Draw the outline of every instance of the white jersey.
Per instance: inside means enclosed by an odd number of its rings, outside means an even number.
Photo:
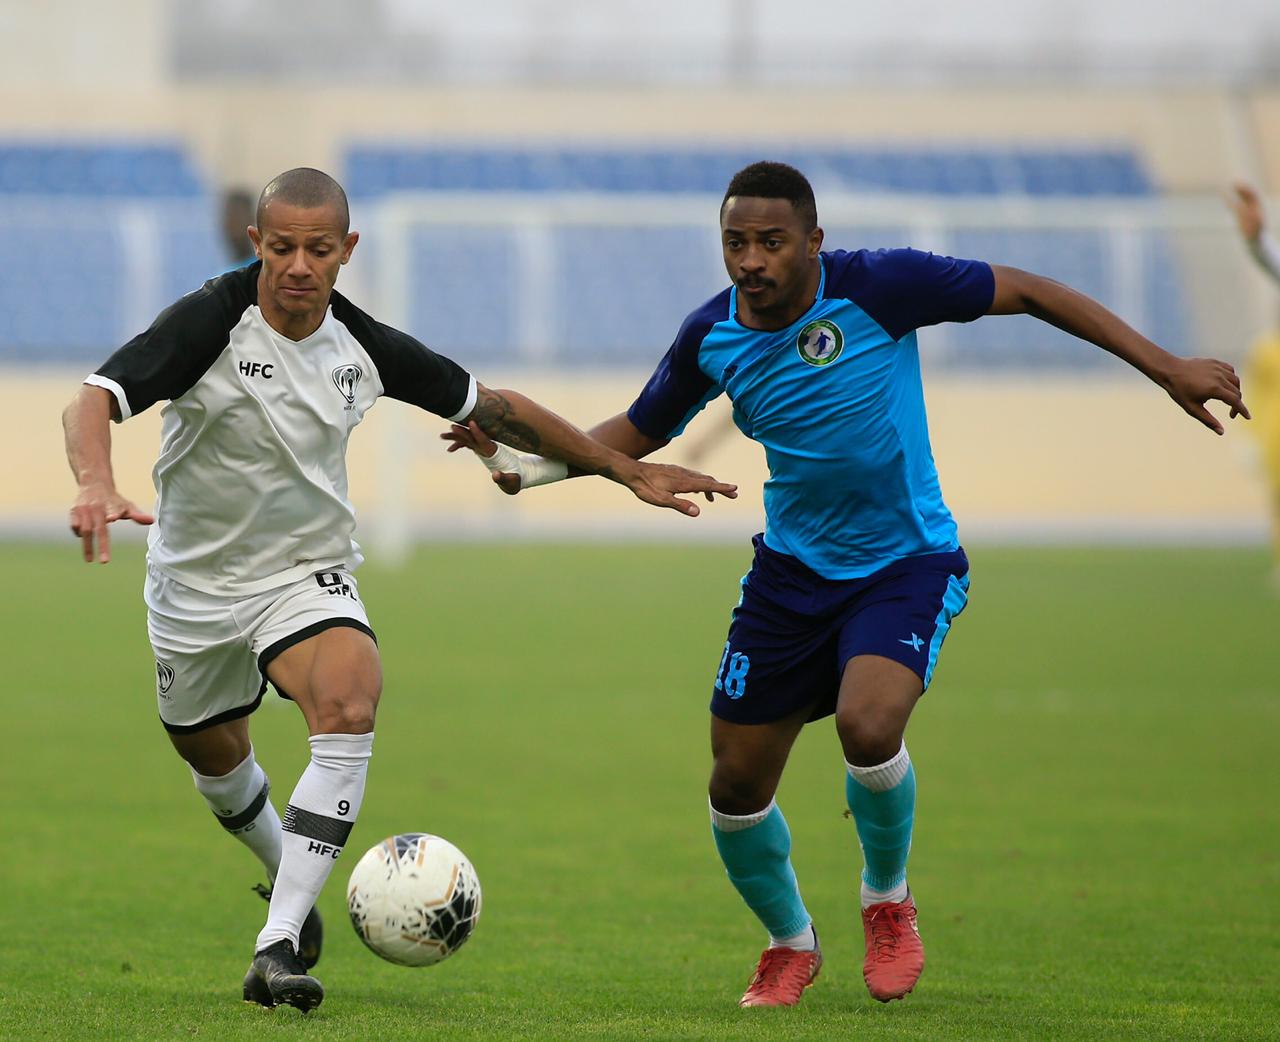
[[[258,263],[215,278],[162,313],[153,326],[120,349],[85,382],[111,391],[123,420],[163,399],[161,452],[152,474],[157,492],[156,521],[149,534],[148,558],[154,567],[183,584],[207,593],[246,596],[287,585],[315,571],[356,567],[363,558],[353,537],[356,517],[349,501],[345,454],[350,433],[379,396],[387,395],[455,421],[471,413],[477,397],[474,377],[404,333],[377,322],[335,292],[320,327],[303,341],[293,342],[270,327],[257,305]]]
[[[1280,245],[1264,228],[1256,239],[1248,241],[1247,245],[1253,257],[1260,267],[1280,284]]]

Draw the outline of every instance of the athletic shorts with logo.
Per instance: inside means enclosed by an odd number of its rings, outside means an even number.
[[[916,672],[927,690],[950,622],[967,604],[968,559],[962,550],[901,559],[864,578],[834,581],[818,575],[794,557],[771,550],[758,534],[753,540],[755,555],[751,569],[742,582],[742,597],[734,612],[715,681],[710,709],[713,715],[729,722],[747,724],[774,722],[814,702],[810,720],[833,714],[845,664],[857,655],[879,655],[901,663]]]
[[[158,709],[163,726],[172,734],[190,733],[253,713],[267,688],[267,667],[284,650],[329,628],[349,626],[374,637],[353,576],[344,569],[319,571],[284,587],[247,597],[216,596],[192,589],[149,565],[144,593],[148,611],[148,632],[156,659]]]

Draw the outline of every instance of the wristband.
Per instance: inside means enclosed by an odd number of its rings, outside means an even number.
[[[522,487],[527,488],[559,481],[568,478],[568,467],[565,462],[537,455],[519,453],[521,468]]]
[[[494,453],[487,457],[476,453],[482,463],[492,472],[517,474],[521,480],[521,489],[528,488],[565,479],[568,475],[568,466],[563,462],[536,455],[516,452],[498,442]]]

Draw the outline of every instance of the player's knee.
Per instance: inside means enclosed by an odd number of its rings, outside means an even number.
[[[897,754],[903,740],[903,724],[900,714],[875,707],[841,707],[836,714],[836,726],[846,760],[859,765],[869,766],[885,762]]]
[[[225,726],[187,734],[169,734],[170,740],[177,752],[188,765],[200,775],[213,778],[228,775],[247,758],[252,749],[247,733],[233,733]]]
[[[364,734],[374,730],[375,720],[379,694],[377,690],[349,692],[327,698],[316,706],[316,721],[319,733],[348,734]]]
[[[180,754],[190,767],[199,774],[211,778],[222,777],[231,773],[247,757],[247,749],[242,755],[239,751],[222,749],[209,751],[199,750],[179,750]]]
[[[717,762],[712,774],[708,789],[711,805],[721,813],[735,816],[753,814],[767,806],[774,796],[773,787],[768,780],[760,778],[747,771],[736,769]]]

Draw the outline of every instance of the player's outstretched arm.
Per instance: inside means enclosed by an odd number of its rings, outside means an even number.
[[[676,493],[701,492],[710,500],[717,493],[733,499],[737,487],[680,466],[640,463],[638,458],[663,444],[657,441],[649,448],[610,436],[611,444],[593,438],[518,392],[506,390],[495,391],[479,384],[477,405],[463,424],[457,424],[442,436],[451,443],[449,451],[469,447],[493,470],[499,487],[512,494],[529,485],[576,474],[597,474],[625,485],[643,501],[694,516],[700,512],[695,504],[677,497]],[[530,469],[552,464],[552,474],[534,482],[523,481]],[[503,446],[538,455],[539,459],[520,458],[516,453],[503,454]],[[597,427],[607,428],[616,418]],[[554,468],[554,461],[560,461],[562,468]]]
[[[1240,380],[1230,363],[1208,358],[1180,358],[1160,348],[1098,302],[1060,282],[1014,268],[992,265],[996,288],[989,315],[1028,314],[1098,346],[1128,362],[1160,386],[1189,414],[1219,435],[1225,432],[1220,422],[1205,408],[1208,400],[1217,400],[1229,406],[1231,419],[1238,414],[1249,420],[1249,412],[1242,399]]]
[[[155,520],[116,492],[110,460],[110,422],[117,408],[113,395],[101,387],[84,385],[62,414],[67,456],[79,490],[70,512],[70,527],[81,538],[84,561],[93,562],[96,542],[99,562],[105,563],[110,561],[109,523],[127,518],[145,526]]]
[[[451,453],[463,449],[470,449],[490,471],[495,484],[506,494],[515,495],[525,489],[571,477],[583,476],[586,472],[569,466],[561,461],[521,452],[514,452],[491,439],[471,420],[467,425],[456,424],[439,436],[450,444],[447,451]],[[608,419],[590,429],[588,436],[597,442],[636,461],[667,445],[667,441],[648,437],[639,431],[624,412]],[[709,491],[706,495],[709,502],[714,498]]]

